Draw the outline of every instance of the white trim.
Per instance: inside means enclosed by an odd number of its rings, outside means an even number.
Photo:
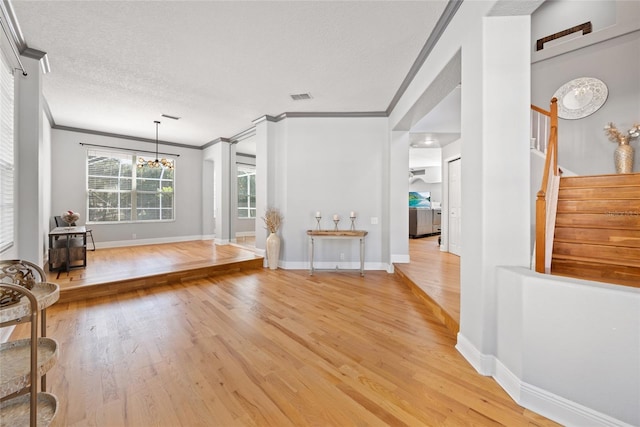
[[[360,267],[360,262],[314,262],[314,270],[335,271],[349,271],[347,272],[359,271]],[[298,262],[300,261],[292,262],[286,262],[280,261],[278,267],[289,270],[309,270],[310,265],[308,261]],[[368,270],[373,271],[377,270],[388,271],[389,264],[376,262],[365,262],[364,267],[364,271]],[[336,265],[339,268],[336,270]]]
[[[199,234],[195,236],[187,236],[173,237],[127,240],[116,241],[100,242],[96,242],[96,249],[101,249],[121,247],[136,246],[154,244],[158,244],[180,242],[198,240],[211,240],[211,238],[205,238]]]
[[[509,395],[514,401],[519,402],[521,399],[521,387],[522,383],[518,377],[513,373],[499,360],[494,358],[495,373],[493,376],[496,381]]]
[[[520,382],[520,389],[521,399],[517,403],[546,417],[559,422],[565,425],[571,426],[610,427],[614,426],[621,427],[633,427],[632,425],[587,407],[524,382]]]
[[[484,355],[468,340],[458,332],[456,348],[462,355],[480,374],[493,377],[496,381],[509,395],[517,404],[564,425],[573,426],[608,427],[612,426],[623,427],[633,427],[631,425],[607,415],[525,382],[507,368],[502,362],[491,355]]]
[[[488,356],[483,354],[467,339],[459,332],[457,335],[457,343],[455,347],[458,351],[474,368],[477,371],[482,375],[491,377],[494,372],[494,360],[493,356]]]
[[[255,237],[255,231],[238,231],[240,232],[236,232],[235,235],[236,238],[241,237]],[[255,219],[253,218],[246,218],[249,219]]]
[[[391,254],[390,260],[391,264],[396,263],[410,263],[410,255],[408,254]]]

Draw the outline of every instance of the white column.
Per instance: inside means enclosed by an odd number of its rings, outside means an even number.
[[[482,28],[471,31],[462,48],[462,156],[464,163],[462,170],[462,234],[464,238],[461,257],[461,311],[460,338],[474,347],[483,354],[495,354],[496,328],[496,267],[501,265],[528,266],[530,241],[529,224],[529,144],[528,137],[530,94],[530,16],[516,16],[512,17],[488,17],[483,19]],[[487,367],[475,366],[482,372],[487,373]]]
[[[270,118],[266,116],[255,121],[256,131],[256,210],[255,233],[255,246],[258,251],[264,251],[266,244],[266,239],[267,235],[264,228],[264,222],[262,218],[268,206],[276,206],[276,183],[277,179],[276,168],[276,123]]]
[[[16,84],[18,93],[16,113],[17,131],[16,138],[18,142],[16,147],[17,193],[17,229],[18,257],[35,263],[42,266],[44,262],[44,233],[49,230],[44,230],[42,225],[43,205],[43,179],[40,171],[48,169],[43,167],[45,160],[43,156],[43,127],[42,72],[39,59],[21,57],[23,64],[28,75],[24,76],[20,73],[16,73]]]
[[[215,231],[215,240],[216,244],[228,244],[230,239],[230,224],[231,218],[230,213],[231,202],[230,198],[231,194],[230,190],[231,152],[231,144],[227,141],[221,140],[212,146],[211,155],[213,162],[213,175],[214,187],[213,191],[214,203]]]
[[[409,222],[408,196],[409,184],[408,174],[409,170],[409,133],[404,131],[393,131],[391,135],[389,154],[390,169],[389,176],[390,198],[388,205],[389,207],[389,229],[390,267],[395,263],[405,263],[409,262]]]

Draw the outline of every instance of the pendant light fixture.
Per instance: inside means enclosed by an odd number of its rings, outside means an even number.
[[[138,162],[137,167],[141,168],[145,166],[154,168],[161,167],[170,169],[174,169],[174,165],[173,162],[163,158],[159,160],[158,146],[158,127],[161,122],[159,121],[154,121],[156,128],[156,153],[155,160],[145,160],[141,157],[138,157]]]

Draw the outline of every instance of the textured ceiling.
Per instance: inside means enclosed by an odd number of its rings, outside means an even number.
[[[161,120],[160,139],[181,144],[201,146],[219,137],[230,137],[252,126],[253,120],[266,114],[277,115],[286,112],[379,112],[387,109],[447,4],[447,0],[413,1],[36,1],[14,0],[12,4],[27,46],[47,52],[52,71],[43,78],[45,97],[56,125],[147,138],[155,138],[154,120]],[[294,102],[288,95],[309,92],[313,99]],[[182,117],[178,122],[159,117],[162,113]]]

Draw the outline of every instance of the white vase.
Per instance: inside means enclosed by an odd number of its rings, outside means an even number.
[[[266,248],[268,265],[270,269],[274,270],[278,268],[278,264],[280,248],[280,239],[278,235],[274,233],[270,233],[266,240]]]

